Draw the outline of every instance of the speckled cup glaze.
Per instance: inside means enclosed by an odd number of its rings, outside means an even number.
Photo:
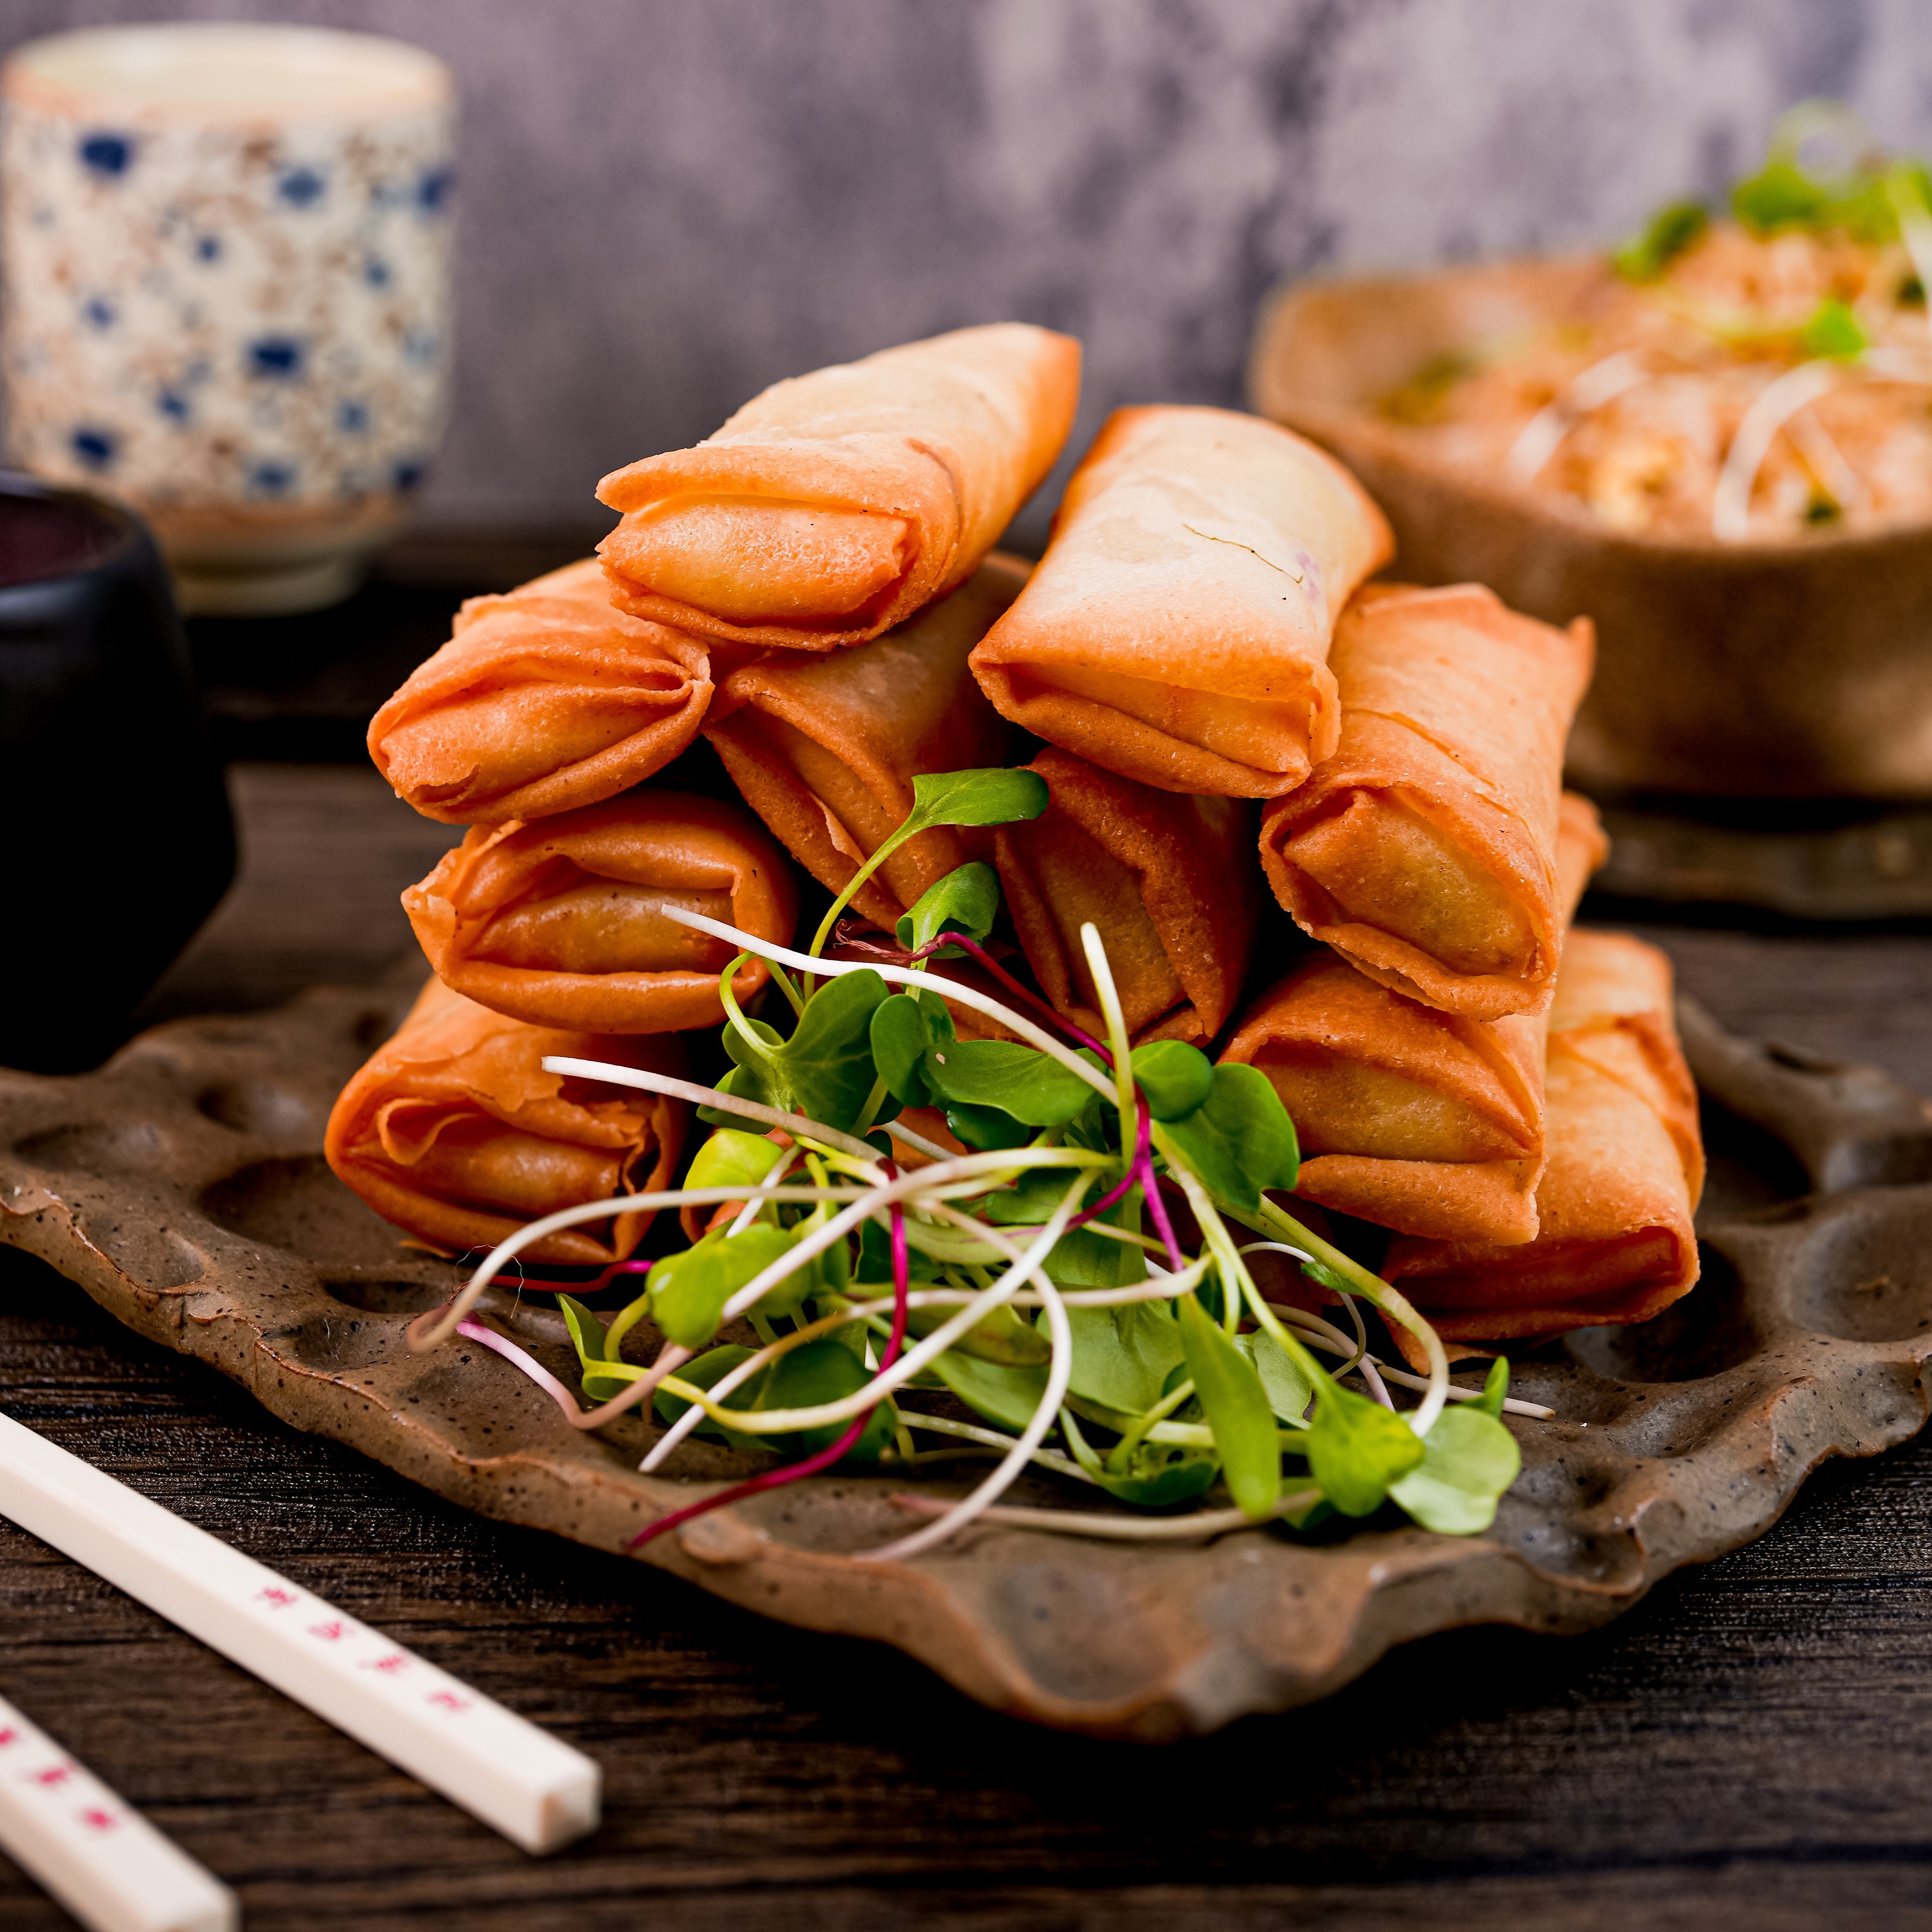
[[[0,344],[13,458],[39,474],[117,494],[139,507],[160,536],[189,611],[262,614],[321,608],[354,589],[370,551],[401,527],[446,424],[451,371],[454,87],[446,68],[420,50],[374,37],[284,26],[186,24],[64,34],[20,49],[0,74]]]

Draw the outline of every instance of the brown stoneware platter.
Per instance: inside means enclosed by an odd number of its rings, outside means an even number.
[[[824,1478],[700,1518],[643,1553],[706,1590],[784,1622],[896,1644],[982,1702],[1053,1726],[1110,1737],[1163,1740],[1320,1698],[1349,1682],[1394,1644],[1459,1625],[1497,1622],[1544,1633],[1587,1630],[1629,1607],[1669,1570],[1730,1551],[1764,1532],[1825,1457],[1870,1455],[1908,1438],[1926,1421],[1932,1319],[1932,1108],[1875,1070],[1820,1062],[1732,1038],[1687,1002],[1685,1043],[1712,1110],[1715,1180],[1702,1218],[1705,1280],[1692,1296],[1644,1328],[1586,1330],[1520,1362],[1515,1390],[1556,1410],[1553,1423],[1513,1420],[1525,1467],[1490,1534],[1468,1540],[1374,1526],[1332,1541],[1298,1541],[1280,1527],[1156,1546],[982,1526],[910,1562],[875,1566],[854,1558],[909,1526],[893,1498],[907,1477]],[[586,1436],[507,1362],[468,1344],[412,1356],[403,1326],[449,1291],[453,1270],[410,1251],[328,1172],[319,1148],[333,1094],[400,1017],[410,989],[318,990],[271,1014],[177,1022],[142,1035],[97,1073],[59,1078],[0,1071],[0,1238],[42,1256],[134,1330],[235,1377],[284,1421],[347,1443],[462,1506],[617,1552],[654,1516],[756,1466],[732,1451],[688,1444],[660,1478],[636,1473],[655,1426],[638,1420]],[[556,1311],[494,1294],[494,1310],[527,1348],[566,1376],[574,1361]],[[1094,1506],[1045,1476],[1012,1499],[1061,1510]]]
[[[1378,411],[1378,401],[1433,358],[1505,338],[1567,308],[1606,266],[1596,258],[1502,263],[1411,277],[1381,276],[1297,284],[1278,293],[1262,313],[1252,349],[1248,383],[1254,407],[1331,449],[1352,469],[1389,515],[1399,547],[1391,575],[1421,584],[1487,584],[1510,605],[1559,624],[1587,614],[1598,627],[1599,663],[1570,739],[1570,766],[1576,782],[1600,794],[1635,790],[1768,798],[1932,798],[1932,526],[1810,533],[1798,539],[1696,542],[1612,530],[1568,500],[1453,464]]]

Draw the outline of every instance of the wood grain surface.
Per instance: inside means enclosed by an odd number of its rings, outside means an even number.
[[[764,1624],[645,1568],[460,1514],[343,1449],[286,1431],[214,1373],[138,1342],[48,1270],[0,1250],[0,1407],[590,1750],[605,1767],[606,1823],[587,1844],[536,1862],[36,1540],[0,1522],[0,1688],[242,1893],[250,1928],[1192,1928],[1413,1924],[1796,1928],[1932,1924],[1932,1441],[1820,1472],[1784,1523],[1755,1546],[1668,1583],[1606,1631],[1560,1641],[1473,1630],[1398,1652],[1333,1703],[1162,1750],[1095,1744],[1027,1730],[968,1703],[896,1653]],[[272,1004],[315,980],[380,977],[408,944],[395,896],[448,841],[353,767],[253,765],[234,774],[247,852],[238,889],[152,999],[143,1016]],[[1811,934],[1654,926],[1691,989],[1730,1026],[1880,1064],[1932,1090],[1932,942],[1914,933]],[[0,1926],[36,1929],[67,1922],[27,1880],[0,1864]]]

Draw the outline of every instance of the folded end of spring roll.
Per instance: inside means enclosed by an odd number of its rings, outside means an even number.
[[[532,1024],[608,1034],[666,1034],[723,1023],[718,976],[736,949],[664,916],[668,908],[706,915],[781,945],[790,943],[796,920],[796,891],[786,858],[749,814],[728,804],[676,792],[643,788],[604,802],[526,824],[473,828],[427,878],[403,894],[403,904],[427,956],[443,982],[469,999]],[[734,992],[742,1000],[765,983],[767,968],[754,960],[735,976]]]
[[[1550,1030],[1546,1084],[1549,1162],[1538,1190],[1538,1237],[1523,1246],[1396,1239],[1384,1267],[1448,1342],[1532,1342],[1587,1326],[1646,1321],[1688,1292],[1698,1278],[1699,1262],[1692,1220],[1703,1175],[1694,1093],[1672,1022],[1670,962],[1658,950],[1626,936],[1580,930],[1570,934]]]
[[[1509,1244],[1529,1242],[1538,1232],[1537,1192],[1546,1145],[1542,1086],[1547,1013],[1517,1015],[1488,1022],[1431,1009],[1367,977],[1333,952],[1324,951],[1295,970],[1252,1005],[1225,1057],[1246,1060],[1266,1072],[1295,1122],[1305,1157],[1297,1190],[1301,1197],[1414,1236]],[[1558,811],[1556,860],[1560,913],[1567,922],[1606,848],[1594,806],[1576,794],[1564,794]]]
[[[674,1038],[624,1040],[531,1027],[476,1006],[432,979],[399,1030],[347,1084],[328,1122],[324,1153],[335,1174],[380,1216],[423,1244],[452,1256],[488,1250],[526,1222],[564,1208],[665,1187],[682,1151],[692,1111],[686,1101],[546,1073],[541,1063],[547,1054],[602,1060],[680,1077],[686,1072],[682,1043]],[[557,1232],[523,1250],[526,1260],[550,1265],[604,1265],[632,1253],[654,1217],[634,1210]]]
[[[374,716],[367,737],[371,759],[399,794],[423,815],[448,824],[493,824],[539,817],[611,797],[662,769],[692,742],[712,694],[710,656],[701,642],[611,609],[601,571],[593,559],[534,580],[506,596],[471,598],[458,611],[452,638],[415,671]]]
[[[912,809],[914,776],[1006,763],[1009,730],[978,690],[967,667],[971,648],[1025,582],[1027,564],[995,553],[963,585],[896,629],[858,650],[812,659],[778,652],[733,670],[723,680],[704,728],[740,794],[794,856],[829,890],[838,893]],[[887,928],[946,872],[990,852],[990,839],[974,831],[937,827],[907,841],[862,887],[852,903],[860,916]]]
[[[1332,955],[1312,958],[1261,997],[1244,1018],[1222,1059],[1254,1065],[1269,1077],[1294,1123],[1304,1156],[1296,1193],[1329,1208],[1409,1233],[1508,1244],[1532,1240],[1538,1229],[1534,1188],[1544,1163],[1541,1022],[1528,1016],[1487,1024],[1440,1012],[1390,993]]]
[[[1569,724],[1590,676],[1594,643],[1587,619],[1563,631],[1508,610],[1490,591],[1472,585],[1430,590],[1372,585],[1358,594],[1339,623],[1330,658],[1340,694],[1343,721],[1337,749],[1294,791],[1270,803],[1262,818],[1262,859],[1277,898],[1302,927],[1386,986],[1441,1009],[1487,1020],[1546,1007],[1556,981],[1564,920],[1556,862],[1561,769]]]
[[[759,645],[822,651],[865,641],[902,622],[968,576],[1057,460],[1077,406],[1081,353],[1075,339],[1030,326],[1010,322],[961,330],[777,384],[755,398],[701,446],[644,460],[602,479],[598,496],[623,519],[600,548],[614,598],[626,610],[705,636]]]
[[[1106,1033],[1082,939],[1082,925],[1094,922],[1103,940],[1129,1032],[1136,1042],[1167,1037],[1204,1046],[1218,1034],[1232,1012],[1252,957],[1261,904],[1261,878],[1252,854],[1252,807],[1243,800],[1180,796],[1124,778],[1058,748],[1048,748],[1029,766],[1048,781],[1052,802],[1040,819],[999,827],[994,845],[1004,898],[1017,935],[1042,992],[1056,1010],[1097,1037]]]
[[[974,670],[996,707],[1022,728],[1108,770],[1178,794],[1270,798],[1292,789],[1334,748],[1340,724],[1334,679],[1326,662],[1335,619],[1350,592],[1393,550],[1388,523],[1353,477],[1325,453],[1277,425],[1231,412],[1204,408],[1149,407],[1119,410],[1109,419],[1068,488],[1048,548],[1027,591],[974,654]]]

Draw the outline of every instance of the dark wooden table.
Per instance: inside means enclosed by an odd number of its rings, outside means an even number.
[[[598,1757],[606,1772],[605,1824],[591,1841],[536,1862],[35,1540],[0,1522],[0,1688],[241,1892],[253,1928],[1169,1928],[1415,1924],[1795,1928],[1932,1924],[1932,1439],[1818,1473],[1785,1522],[1754,1547],[1666,1584],[1622,1622],[1586,1639],[1471,1630],[1412,1647],[1328,1705],[1166,1750],[1100,1745],[1026,1729],[970,1705],[896,1653],[765,1624],[642,1566],[464,1515],[346,1450],[284,1429],[221,1378],[135,1340],[48,1270],[0,1250],[0,1405],[16,1417],[428,1655]],[[144,1017],[272,1004],[317,980],[380,977],[408,944],[395,892],[427,869],[451,836],[398,805],[366,766],[256,760],[233,770],[247,850],[238,889],[148,1003]],[[1881,1064],[1932,1091],[1932,939],[1912,932],[1747,932],[1687,924],[1648,928],[1676,956],[1683,982],[1732,1026]],[[44,1895],[0,1862],[0,1923],[10,1930],[66,1923]],[[286,751],[286,716],[231,698],[230,748]],[[348,686],[302,726],[334,754],[359,695]]]

